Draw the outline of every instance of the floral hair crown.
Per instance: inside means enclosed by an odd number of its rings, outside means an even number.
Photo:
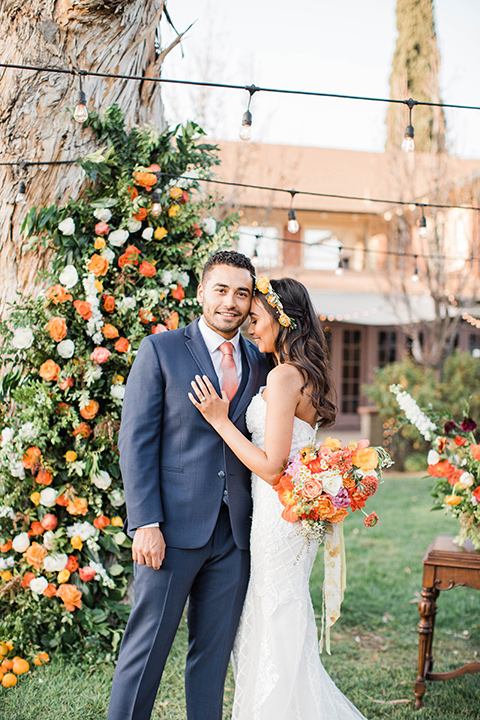
[[[260,276],[262,277],[256,278],[255,287],[261,294],[265,295],[268,304],[276,309],[279,315],[277,319],[281,325],[288,328],[289,330],[298,328],[294,320],[285,314],[280,296],[274,290],[270,282],[269,278],[265,276]]]

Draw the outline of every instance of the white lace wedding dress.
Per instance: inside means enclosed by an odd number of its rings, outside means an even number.
[[[318,542],[305,543],[305,537],[297,533],[297,526],[280,518],[283,507],[271,486],[257,476],[252,475],[253,511],[251,538],[251,574],[244,607],[235,642],[232,659],[235,681],[235,693],[232,720],[364,720],[363,716],[348,700],[335,685],[322,666],[319,655],[316,623],[309,590],[309,580],[318,547]],[[264,448],[266,405],[260,392],[252,400],[246,414],[247,425],[255,445]],[[307,423],[295,417],[291,449],[291,456],[315,438],[315,430]]]

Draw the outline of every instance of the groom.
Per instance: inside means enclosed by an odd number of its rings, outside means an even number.
[[[108,720],[149,720],[164,666],[188,598],[189,645],[184,676],[188,720],[221,720],[225,676],[249,577],[249,541],[251,506],[250,474],[187,398],[196,374],[209,376],[220,395],[222,387],[230,397],[230,418],[245,435],[245,409],[266,378],[266,363],[254,345],[244,339],[237,330],[249,314],[254,285],[254,269],[249,259],[235,251],[221,251],[208,258],[197,293],[203,312],[202,317],[185,328],[150,336],[143,339],[128,379],[119,438],[120,461],[126,497],[128,532],[133,538],[135,599],[124,636],[113,681]]]

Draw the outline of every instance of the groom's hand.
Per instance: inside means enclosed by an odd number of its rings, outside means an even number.
[[[138,528],[135,533],[132,548],[132,555],[135,562],[140,565],[146,565],[156,570],[160,568],[164,559],[165,553],[165,541],[159,527],[150,527],[146,528]]]

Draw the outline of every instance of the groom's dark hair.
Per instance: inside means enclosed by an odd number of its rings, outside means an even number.
[[[218,251],[208,258],[202,273],[202,284],[205,280],[205,278],[212,269],[218,265],[227,265],[248,270],[248,271],[252,277],[254,288],[255,286],[255,269],[250,259],[241,253],[231,250],[225,250],[223,251]]]

